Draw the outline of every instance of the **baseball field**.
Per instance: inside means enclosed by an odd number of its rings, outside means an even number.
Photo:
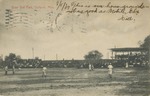
[[[47,71],[47,77],[45,78],[42,77],[42,68],[24,68],[20,69],[16,69],[16,71],[15,75],[12,75],[11,69],[8,73],[8,75],[4,75],[4,70],[0,68],[0,96],[150,96],[150,73],[149,69],[139,68],[127,68],[129,69],[123,68],[114,68],[113,71],[113,77],[111,80],[108,76],[108,70],[104,68],[105,69],[94,69],[94,71],[90,71],[87,69],[66,68],[48,68]]]

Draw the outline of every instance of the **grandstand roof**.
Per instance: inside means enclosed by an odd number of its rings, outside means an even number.
[[[144,51],[148,51],[148,49],[146,48],[141,48],[138,47],[134,48],[112,48],[109,50],[116,52],[130,52],[133,51],[131,52]]]

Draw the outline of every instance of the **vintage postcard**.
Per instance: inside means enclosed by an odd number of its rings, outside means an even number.
[[[0,96],[150,96],[150,73],[149,69],[150,65],[150,0],[0,0]]]

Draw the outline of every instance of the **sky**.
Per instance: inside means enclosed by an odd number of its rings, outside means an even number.
[[[111,5],[139,5],[143,3],[146,6],[150,6],[150,0],[93,0],[91,1],[79,0],[23,0],[0,0],[0,55],[4,57],[10,53],[14,53],[21,56],[23,58],[29,58],[38,57],[42,59],[49,60],[55,60],[56,58],[60,60],[65,59],[84,59],[84,55],[86,55],[89,51],[93,50],[97,50],[105,56],[102,58],[110,58],[111,54],[110,48],[114,48],[115,47],[119,48],[126,47],[137,47],[139,46],[138,42],[141,41],[143,42],[144,38],[150,34],[150,8],[138,9],[139,13],[137,14],[131,13],[133,14],[122,14],[118,13],[114,14],[106,13],[92,13],[87,16],[87,14],[73,13],[67,13],[66,10],[57,9],[57,4],[66,2],[67,5],[76,4],[78,3],[82,5],[107,5],[111,1]],[[117,20],[123,16],[128,17],[132,17],[134,20]],[[88,8],[82,8],[76,7],[80,10],[85,10]],[[6,10],[11,10],[13,13],[6,12]],[[107,10],[107,8],[103,8],[102,10]],[[93,7],[88,9],[94,9]],[[34,56],[32,55],[34,51]]]

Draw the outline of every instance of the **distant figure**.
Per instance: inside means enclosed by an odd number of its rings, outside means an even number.
[[[90,63],[89,65],[89,71],[93,70],[92,69],[92,65]]]
[[[14,75],[15,73],[15,66],[13,64],[12,69]]]
[[[83,68],[83,65],[81,65],[80,68]]]
[[[47,68],[45,67],[43,67],[42,72],[42,77],[45,77],[45,79],[47,74],[46,73]]]
[[[108,73],[110,78],[112,79],[112,75],[113,71],[112,73],[113,69],[113,67],[110,63],[108,66]]]
[[[12,63],[12,73],[15,74],[15,66],[17,63],[18,62],[14,59]]]
[[[128,62],[126,62],[126,68],[128,68]]]
[[[7,75],[8,71],[8,66],[5,66],[4,71],[5,69],[5,75]]]
[[[20,66],[18,69],[19,70],[21,70]]]
[[[92,63],[91,68],[92,72],[94,69],[94,65]]]

